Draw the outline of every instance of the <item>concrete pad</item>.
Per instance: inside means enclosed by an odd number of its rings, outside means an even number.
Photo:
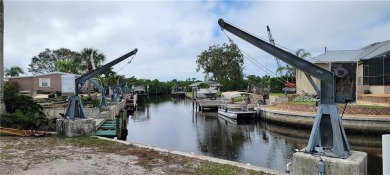
[[[97,130],[106,120],[107,119],[105,119],[93,119],[95,120],[95,124],[97,124],[95,126]]]
[[[293,154],[292,175],[315,174],[319,174],[318,169],[318,164],[322,161],[324,165],[324,170],[323,175],[365,175],[367,174],[367,153],[363,152],[355,151],[351,151],[351,155],[345,159],[320,156],[302,152],[298,152]]]
[[[66,119],[57,119],[56,123],[57,133],[63,133],[67,136],[69,137],[78,136],[88,136],[95,135],[96,127],[96,121],[93,119],[70,119],[72,120]]]

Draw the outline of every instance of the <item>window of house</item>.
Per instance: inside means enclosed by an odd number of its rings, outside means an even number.
[[[364,76],[363,83],[365,85],[369,85],[369,65],[364,65],[363,69],[364,73],[363,71]]]
[[[367,60],[363,61],[364,67],[363,75],[364,77],[364,84],[367,85],[390,85],[390,57],[379,57]]]
[[[50,87],[50,78],[39,78],[39,87]]]

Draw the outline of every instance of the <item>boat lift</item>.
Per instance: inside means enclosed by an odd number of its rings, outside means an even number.
[[[222,19],[219,19],[218,22],[221,28],[226,30],[246,41],[262,50],[287,63],[303,71],[316,91],[320,98],[320,103],[317,108],[317,112],[310,136],[308,144],[305,150],[305,152],[313,154],[322,155],[330,157],[343,158],[348,158],[350,154],[350,149],[340,115],[335,101],[335,76],[343,76],[343,72],[331,72],[320,67],[296,56],[288,52],[270,44],[236,27],[226,22]],[[320,90],[316,85],[310,76],[312,76],[322,81],[321,82]]]
[[[79,90],[78,86],[88,80],[107,69],[115,65],[129,57],[137,53],[138,49],[137,48],[132,51],[108,63],[92,71],[87,73],[76,79],[75,80],[75,95],[70,97],[70,100],[68,106],[66,110],[65,117],[68,119],[75,119],[79,118],[82,119],[86,118],[84,112],[82,102],[80,97],[79,96]]]
[[[116,85],[112,88],[113,90],[113,94],[112,98],[113,97],[112,101],[114,102],[118,102],[120,98],[121,97],[122,97],[124,93],[127,93],[127,89],[126,91],[123,89],[127,88],[127,81],[125,81],[120,84],[119,85],[119,80],[118,78],[117,84],[118,85]],[[122,88],[122,87],[125,83],[126,85],[126,86]],[[118,95],[115,95],[116,94]]]
[[[107,106],[107,101],[105,92],[105,88],[103,87],[94,80],[92,78],[87,81],[89,81],[96,87],[100,90],[101,94],[101,101],[100,106]]]

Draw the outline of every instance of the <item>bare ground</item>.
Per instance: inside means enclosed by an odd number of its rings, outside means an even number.
[[[115,142],[107,141],[91,137],[81,137],[69,138],[53,136],[54,137],[8,137],[2,136],[0,139],[0,175],[16,174],[21,175],[31,175],[54,174],[58,175],[89,174],[178,174],[238,174],[242,175],[249,174],[267,174],[264,173],[237,167],[215,163],[211,162],[163,152],[159,152],[152,150],[129,145],[120,144]]]

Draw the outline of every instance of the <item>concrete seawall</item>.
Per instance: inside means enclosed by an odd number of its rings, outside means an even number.
[[[112,120],[116,118],[114,117],[118,115],[120,110],[123,109],[124,109],[125,105],[126,105],[126,101],[124,100],[120,101],[122,102],[116,102],[110,103],[108,107],[109,109],[106,111],[101,112],[98,118],[102,118]]]
[[[353,116],[343,116],[343,124],[346,131],[361,133],[390,133],[390,117],[375,117]],[[274,110],[262,108],[259,112],[260,118],[268,121],[285,125],[296,126],[301,126],[311,128],[313,125],[315,117],[315,114],[300,113],[283,111]]]
[[[120,110],[123,109],[124,109],[126,103],[125,100],[120,101],[122,102],[114,102],[109,104],[109,106],[102,108],[105,108],[104,111],[100,111],[100,108],[83,108],[86,118],[95,118],[112,119],[110,120],[115,119],[115,116],[118,115]],[[61,118],[61,117],[60,113],[64,114],[66,112],[66,108],[46,108],[48,109],[44,109],[43,111],[48,118]]]
[[[60,113],[65,114],[66,110],[66,108],[45,108],[43,111],[46,116],[51,119],[54,118],[61,118],[61,117]],[[99,115],[100,111],[99,108],[83,108],[86,118],[94,118]]]

